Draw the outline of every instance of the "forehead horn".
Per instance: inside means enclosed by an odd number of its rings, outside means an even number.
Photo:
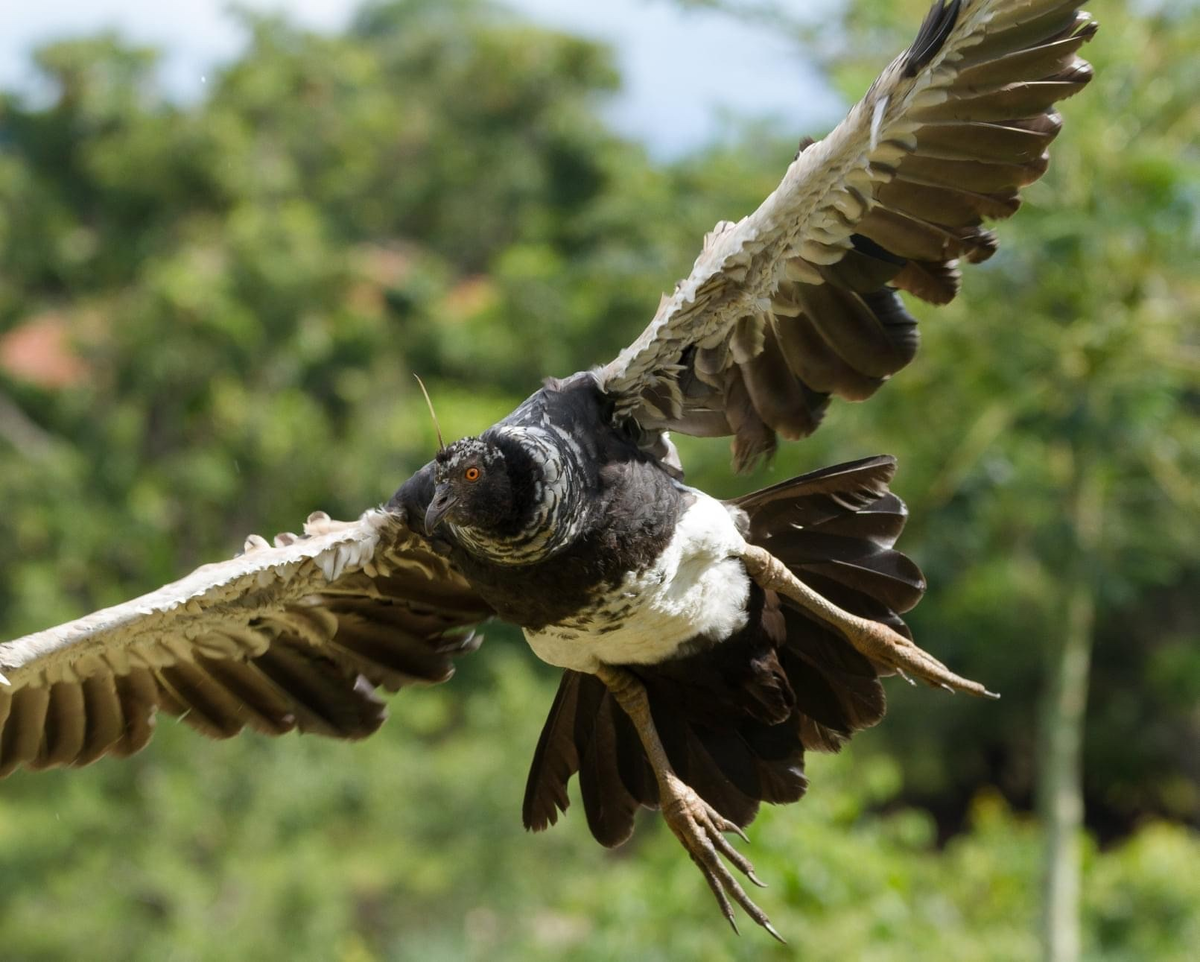
[[[441,432],[439,423],[429,394],[420,376],[414,372],[414,376],[424,396],[434,425],[439,447],[439,454],[446,451],[446,446]]]

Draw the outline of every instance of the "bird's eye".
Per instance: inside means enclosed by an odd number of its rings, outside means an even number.
[[[480,469],[474,465],[466,469],[464,473],[465,479],[470,482],[475,482],[480,478],[481,474]]]

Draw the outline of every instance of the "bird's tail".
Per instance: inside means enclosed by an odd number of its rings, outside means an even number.
[[[785,803],[797,800],[805,793],[804,750],[837,751],[853,732],[877,724],[885,711],[879,668],[851,647],[836,631],[756,586],[752,588],[749,623],[741,632],[717,645],[662,664],[628,666],[646,685],[655,725],[677,775],[723,815],[743,827],[754,818],[760,802]],[[901,614],[915,605],[925,589],[924,579],[913,561],[892,548],[908,516],[903,502],[887,489],[895,470],[894,458],[881,456],[830,467],[764,489],[731,502],[748,517],[747,540],[770,551],[806,583],[849,612],[881,621],[908,636]],[[526,827],[538,831],[552,825],[568,806],[567,783],[576,772],[590,829],[601,844],[618,845],[630,836],[638,807],[658,807],[657,784],[633,725],[597,677],[566,670],[536,749],[522,810]]]

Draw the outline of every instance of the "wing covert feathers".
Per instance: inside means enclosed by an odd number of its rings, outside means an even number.
[[[959,264],[983,261],[996,251],[996,237],[982,222],[1011,216],[1020,204],[1019,189],[1038,179],[1048,167],[1047,148],[1062,126],[1054,104],[1080,91],[1091,79],[1091,66],[1076,53],[1094,34],[1097,26],[1075,0],[936,0],[911,47],[883,71],[865,96],[823,141],[804,144],[779,186],[756,211],[736,224],[722,221],[707,237],[692,271],[661,304],[655,318],[638,339],[598,373],[603,387],[616,400],[617,418],[634,420],[649,439],[665,428],[705,436],[734,435],[734,466],[742,469],[773,448],[776,434],[798,439],[817,429],[830,396],[861,401],[910,361],[917,350],[916,322],[895,293],[899,289],[936,305],[951,301],[960,287]]]
[[[436,683],[451,677],[454,657],[478,646],[477,638],[460,630],[491,614],[446,561],[406,527],[400,514],[372,509],[355,522],[336,522],[319,512],[310,517],[303,536],[280,534],[271,548],[264,539],[251,535],[243,555],[205,567],[146,596],[0,646],[0,671],[9,683],[0,686],[0,778],[22,765],[32,768],[87,764],[107,754],[128,756],[148,743],[158,710],[174,715],[207,736],[226,739],[247,727],[275,736],[294,729],[342,738],[360,738],[378,729],[386,714],[374,688],[394,691],[409,683]]]

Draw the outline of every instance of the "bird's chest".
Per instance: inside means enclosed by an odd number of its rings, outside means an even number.
[[[619,664],[654,663],[686,653],[699,645],[718,642],[745,626],[750,580],[738,556],[744,543],[724,505],[697,491],[695,500],[683,511],[668,540],[657,555],[638,568],[626,572],[614,583],[596,585],[583,603],[568,614],[544,626],[523,629],[526,637],[536,654],[549,664],[592,673],[600,663]]]

